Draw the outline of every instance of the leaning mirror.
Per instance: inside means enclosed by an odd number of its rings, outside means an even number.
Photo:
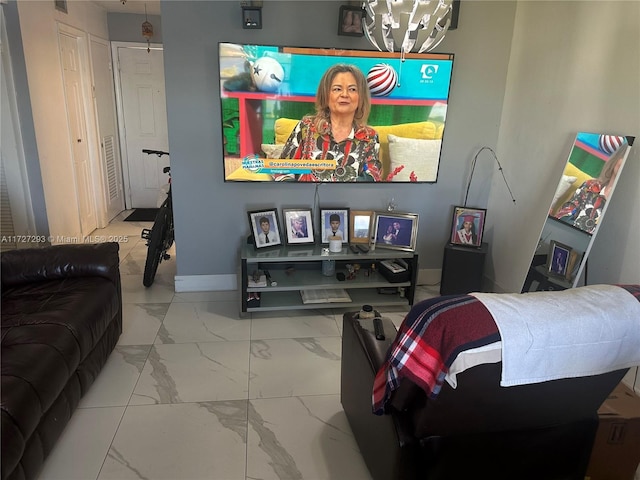
[[[634,140],[632,136],[586,133],[581,132],[577,134],[552,202],[522,291],[545,290],[559,290],[576,286],[581,278],[589,252],[603,219]],[[552,260],[551,249],[555,244],[562,244],[568,247],[566,263],[561,275],[549,267]]]

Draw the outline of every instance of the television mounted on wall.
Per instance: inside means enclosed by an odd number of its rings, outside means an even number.
[[[381,163],[380,182],[436,182],[440,163],[454,59],[453,54],[443,53],[406,54],[403,60],[399,53],[345,49],[276,46],[220,42],[218,51],[223,143],[224,175],[225,182],[273,182],[278,176],[287,175],[296,178],[309,178],[314,166],[302,160],[281,159],[282,148],[300,119],[315,112],[315,97],[319,82],[325,71],[334,64],[343,63],[357,66],[366,76],[371,95],[371,111],[367,122],[378,134],[380,144],[379,159]],[[353,177],[346,177],[341,181],[359,181]]]

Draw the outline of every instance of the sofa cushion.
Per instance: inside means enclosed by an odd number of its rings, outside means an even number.
[[[267,159],[279,159],[283,149],[285,145],[284,143],[280,144],[261,144],[261,148],[265,155]]]
[[[417,139],[401,137],[391,134],[388,135],[390,159],[390,175],[393,175],[391,181],[418,181],[435,182],[437,178],[439,159],[442,140],[438,139]],[[400,170],[394,175],[396,169]]]
[[[2,294],[2,362],[0,366],[2,377],[2,409],[7,411],[20,430],[23,438],[29,438],[44,413],[49,409],[78,367],[99,341],[111,322],[119,313],[120,301],[116,285],[104,277],[73,277],[68,279],[41,282],[7,289]]]
[[[36,343],[40,340],[53,344],[64,356],[69,363],[71,369],[75,369],[97,342],[119,310],[120,306],[115,284],[102,277],[71,277],[63,280],[38,283],[7,289],[2,294],[2,347],[8,342],[19,343],[24,330],[24,337]],[[50,326],[58,326],[63,328],[70,337],[51,338],[46,329]],[[72,346],[79,349],[79,357],[71,363],[72,355],[65,352]],[[39,330],[40,326],[45,326],[44,330]]]
[[[578,177],[565,175],[563,174],[557,188],[552,201],[550,210],[548,215],[553,215],[558,208],[562,204],[558,204],[558,200],[563,197],[569,190],[576,181]],[[573,190],[575,191],[575,186]]]
[[[560,207],[571,198],[577,188],[581,186],[585,181],[593,178],[570,163],[568,162],[562,175],[564,176],[576,178],[570,186],[571,187],[566,189],[564,193],[557,198],[552,206],[552,210],[551,214],[555,214]]]

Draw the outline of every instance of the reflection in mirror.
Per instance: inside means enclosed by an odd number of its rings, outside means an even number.
[[[550,215],[587,233],[593,233],[603,213],[606,203],[612,193],[620,169],[628,151],[626,138],[621,136],[579,133],[573,147],[559,186],[557,192],[566,188],[568,195],[554,198],[555,202],[550,209]]]
[[[619,177],[635,137],[587,133],[578,133],[556,191],[535,253],[522,291],[547,290],[560,290],[577,286],[584,270],[589,252],[610,201]],[[565,244],[570,250],[575,264],[568,265],[562,276],[550,275],[549,260],[549,248],[555,243]]]

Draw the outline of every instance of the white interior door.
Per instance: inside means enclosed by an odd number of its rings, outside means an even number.
[[[150,149],[168,151],[168,142],[163,59],[163,52],[161,48],[152,48],[149,53],[146,46],[142,48],[126,46],[117,46],[118,70],[120,93],[121,120],[123,124],[122,149],[123,161],[126,165],[125,190],[129,208],[152,208],[157,206],[160,189],[167,181],[167,177],[161,170],[169,164],[169,159],[165,156],[147,155],[142,153],[142,149]]]
[[[67,110],[74,171],[74,181],[82,236],[87,236],[97,228],[96,210],[91,185],[91,179],[89,145],[86,120],[84,109],[83,78],[80,55],[79,39],[64,32],[59,32],[59,46],[63,71],[65,95]]]
[[[110,49],[107,41],[92,37],[90,41],[95,107],[97,117],[98,137],[101,155],[102,188],[104,195],[106,214],[106,223],[111,220],[125,208],[121,163],[117,139],[117,123],[115,107],[115,97]]]

